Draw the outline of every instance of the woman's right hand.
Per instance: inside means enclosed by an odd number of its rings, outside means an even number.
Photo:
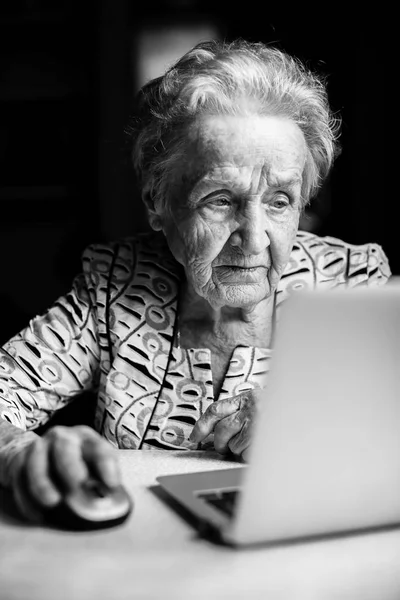
[[[95,476],[107,486],[111,488],[118,486],[121,481],[115,451],[109,443],[90,427],[84,426],[67,427],[61,426],[56,426],[23,448],[13,459],[11,479],[11,486],[17,506],[23,517],[30,521],[38,522],[44,519],[46,510],[56,506],[66,494],[78,486],[90,476]]]

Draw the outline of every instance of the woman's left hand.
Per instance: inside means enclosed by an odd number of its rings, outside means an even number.
[[[214,433],[214,446],[216,451],[222,454],[226,454],[230,452],[238,456],[242,456],[249,446],[251,441],[252,426],[256,415],[257,405],[263,391],[258,388],[243,392],[236,396],[230,398],[218,400],[211,404],[195,425],[189,438],[192,443],[199,443],[212,433]]]

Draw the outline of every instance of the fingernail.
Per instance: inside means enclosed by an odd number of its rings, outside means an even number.
[[[111,488],[119,485],[121,480],[119,470],[114,463],[106,463],[105,469],[104,467],[101,472],[101,477],[104,483]]]
[[[193,441],[189,439],[187,443],[187,447],[190,449],[197,449],[198,445],[198,443]]]
[[[56,491],[49,491],[46,496],[44,500],[47,506],[54,506],[60,502],[61,500],[61,495]]]

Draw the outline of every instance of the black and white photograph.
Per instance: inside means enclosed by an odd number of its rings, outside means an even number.
[[[400,600],[400,255],[395,231],[396,208],[386,189],[388,23],[391,16],[381,7],[319,6],[200,0],[3,0],[0,6],[0,309],[0,600]]]

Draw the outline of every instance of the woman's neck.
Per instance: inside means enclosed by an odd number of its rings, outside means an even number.
[[[271,344],[274,317],[275,303],[274,295],[265,299],[250,309],[223,306],[219,308],[213,307],[205,300],[184,284],[181,291],[179,304],[178,323],[180,338],[180,346],[188,348],[194,348],[207,347],[214,350],[231,352],[238,345],[261,347],[268,348]]]

